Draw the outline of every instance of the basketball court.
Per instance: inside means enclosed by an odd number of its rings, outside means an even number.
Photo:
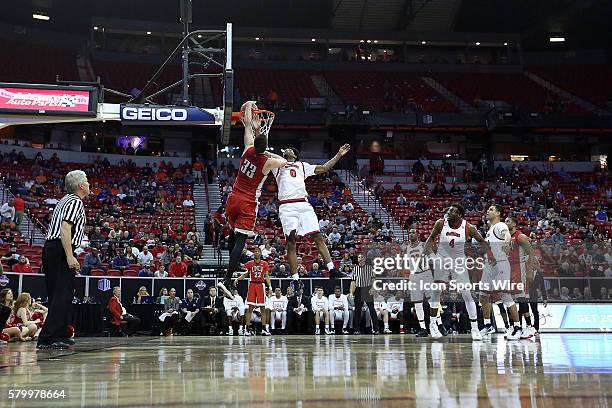
[[[497,407],[546,406],[607,407],[612,399],[612,344],[606,334],[542,334],[537,341],[506,342],[499,336],[483,343],[473,342],[465,335],[452,336],[438,343],[399,335],[362,337],[340,336],[300,337],[296,336],[254,337],[181,337],[169,338],[147,337],[121,339],[109,338],[81,338],[73,351],[36,351],[34,344],[16,344],[2,350],[2,371],[4,378],[1,393],[6,396],[11,389],[40,389],[64,391],[66,396],[52,401],[17,399],[10,406],[70,407],[77,406],[167,407],[176,406],[352,407],[356,406],[427,407]]]

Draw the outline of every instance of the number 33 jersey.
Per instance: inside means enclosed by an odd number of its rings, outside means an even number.
[[[305,185],[305,179],[315,174],[316,165],[313,165],[299,161],[288,163],[284,167],[272,170],[272,172],[276,179],[278,187],[278,198],[281,203],[293,200],[298,200],[302,201],[307,199],[307,193]]]
[[[237,176],[233,186],[233,193],[240,195],[243,198],[247,200],[257,202],[260,195],[261,188],[268,176],[263,174],[263,168],[265,163],[269,158],[263,154],[259,154],[255,153],[254,149],[251,145],[243,154],[240,163]]]

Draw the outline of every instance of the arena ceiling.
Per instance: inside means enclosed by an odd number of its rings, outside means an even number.
[[[547,46],[549,34],[563,34],[577,48],[591,48],[610,45],[612,13],[612,2],[608,0],[372,0],[227,0],[221,1],[193,0],[193,24],[210,26],[221,25],[230,20],[236,25],[247,27],[332,29],[351,31],[396,31],[510,33],[522,35],[526,48],[537,48]],[[44,26],[57,30],[87,33],[91,28],[91,17],[144,20],[172,24],[179,20],[179,0],[55,0],[5,0],[0,3],[0,20],[14,24]],[[34,21],[32,15],[37,10],[53,17],[47,22]]]

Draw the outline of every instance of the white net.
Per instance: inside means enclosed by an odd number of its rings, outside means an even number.
[[[254,136],[260,135],[259,134],[267,136],[272,126],[275,116],[273,112],[265,110],[257,110],[253,112],[253,119],[251,124]]]

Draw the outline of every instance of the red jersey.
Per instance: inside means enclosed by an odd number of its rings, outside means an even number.
[[[510,236],[512,245],[508,254],[508,259],[510,263],[510,268],[511,272],[510,281],[513,283],[524,283],[526,288],[528,284],[528,280],[526,276],[527,269],[526,264],[527,255],[520,245],[517,239],[521,232],[518,230]],[[528,288],[524,291],[527,292]]]
[[[258,200],[262,186],[265,180],[267,175],[264,175],[263,170],[264,165],[268,158],[268,157],[262,154],[256,154],[252,145],[244,153],[241,159],[238,174],[233,186],[233,193],[241,195],[247,200],[256,201]]]
[[[258,263],[254,260],[250,260],[252,261],[247,262],[245,266],[249,272],[250,276],[250,283],[264,283],[266,275],[269,271],[269,267],[268,262],[261,260]]]

